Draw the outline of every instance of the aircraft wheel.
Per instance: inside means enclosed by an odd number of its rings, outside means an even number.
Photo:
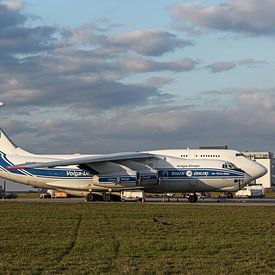
[[[92,193],[88,193],[90,194],[87,194],[86,199],[86,201],[93,201],[95,198],[93,194]]]
[[[189,202],[193,203],[197,202],[198,198],[199,197],[195,194],[191,195],[190,195],[188,199]]]
[[[233,197],[233,193],[229,192],[226,193],[226,198],[228,198],[232,199]]]
[[[103,195],[103,200],[108,202],[111,201],[111,194],[107,194]]]

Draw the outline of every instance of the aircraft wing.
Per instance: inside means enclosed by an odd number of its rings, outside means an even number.
[[[90,165],[105,162],[127,161],[128,160],[139,160],[153,158],[157,158],[157,156],[153,154],[138,152],[125,152],[123,153],[117,153],[101,155],[97,156],[85,157],[76,158],[64,160],[48,162],[26,163],[7,167],[7,169],[12,170],[20,169],[37,168],[51,168],[59,166],[82,165]]]

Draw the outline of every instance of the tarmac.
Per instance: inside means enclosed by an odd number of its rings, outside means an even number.
[[[212,198],[198,199],[197,203],[191,203],[185,198],[175,198],[159,197],[146,197],[144,203],[147,204],[183,204],[206,205],[235,205],[258,206],[275,206],[275,198],[254,198],[242,199],[238,198],[230,199],[214,197]],[[57,198],[51,199],[29,198],[18,198],[14,199],[4,199],[4,201],[9,202],[26,202],[47,203],[80,203],[85,201],[85,198]],[[143,203],[141,202],[109,202],[97,201],[95,202],[85,202],[87,203],[128,203]]]

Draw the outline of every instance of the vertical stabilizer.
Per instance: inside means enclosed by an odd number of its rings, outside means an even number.
[[[28,155],[31,154],[27,152],[15,145],[9,138],[1,128],[0,129],[0,151],[6,154],[23,155]]]

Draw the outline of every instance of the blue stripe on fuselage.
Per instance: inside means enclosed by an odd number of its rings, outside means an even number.
[[[62,179],[75,178],[82,179],[92,178],[93,174],[88,171],[81,169],[75,169],[53,168],[33,168],[18,170],[7,170],[6,167],[14,165],[6,158],[6,154],[0,151],[0,168],[5,171],[11,173],[21,175],[38,177],[49,178],[57,178]],[[176,179],[199,178],[244,178],[244,173],[239,171],[223,169],[206,168],[186,169],[160,169],[160,178]]]
[[[14,164],[9,161],[6,157],[6,153],[0,152],[0,166],[4,171],[15,174],[29,176],[48,178],[92,178],[93,175],[88,171],[80,169],[74,169],[54,168],[32,168],[16,170],[7,170],[6,167],[14,165]]]
[[[239,171],[223,169],[206,168],[202,168],[200,169],[164,169],[160,171],[160,177],[163,178],[173,179],[192,178],[242,178],[244,177],[244,173]]]

